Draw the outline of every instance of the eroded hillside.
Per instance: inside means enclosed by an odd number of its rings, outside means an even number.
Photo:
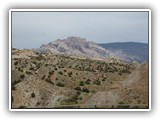
[[[94,60],[82,58],[77,56],[75,57],[69,57],[69,56],[44,53],[45,54],[36,53],[30,50],[24,50],[12,49],[12,108],[60,108],[67,107],[69,108],[77,105],[78,107],[83,108],[93,108],[98,107],[107,108],[113,105],[121,104],[131,104],[135,105],[148,104],[148,64],[142,64],[134,63],[130,64],[112,58],[105,61],[99,60]]]

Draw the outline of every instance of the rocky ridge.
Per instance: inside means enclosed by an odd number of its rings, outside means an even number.
[[[41,47],[37,49],[33,49],[36,51],[42,53],[50,52],[56,54],[72,55],[77,56],[81,56],[87,58],[104,59],[108,58],[109,51],[93,42],[90,42],[83,38],[77,37],[69,37],[66,39],[61,40],[59,39],[54,41],[47,44],[45,44],[41,45]]]

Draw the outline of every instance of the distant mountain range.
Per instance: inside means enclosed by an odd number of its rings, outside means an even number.
[[[130,42],[118,42],[116,43],[111,43],[97,44],[99,45],[106,49],[110,51],[109,57],[115,57],[120,59],[123,60],[130,62],[137,61],[140,63],[142,63],[148,61],[148,54],[149,56],[148,49],[148,44],[146,43]]]
[[[75,37],[69,37],[66,39],[58,39],[50,43],[41,45],[41,47],[37,49],[35,49],[33,50],[37,52],[44,53],[49,52],[57,54],[62,54],[72,56],[79,56],[92,59],[97,59],[106,60],[110,58],[114,58],[128,62],[138,61],[136,62],[142,63],[148,61],[148,44],[144,43],[128,42],[111,43],[97,44],[96,43],[87,41],[85,38]]]

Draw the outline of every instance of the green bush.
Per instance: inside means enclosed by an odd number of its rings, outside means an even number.
[[[92,80],[89,79],[85,81],[85,84],[90,84],[90,81]]]
[[[12,85],[15,85],[21,82],[21,80],[14,80],[16,81],[12,82]]]
[[[33,64],[37,65],[37,62],[35,61],[33,61]]]
[[[82,91],[81,87],[78,86],[78,87],[73,88],[78,91]]]
[[[18,65],[18,61],[17,60],[14,64],[14,65]]]
[[[119,104],[124,104],[124,102],[122,101],[120,101]]]
[[[87,88],[83,88],[82,91],[88,93],[90,92]]]
[[[69,71],[68,76],[71,77],[73,73],[71,71],[70,73]]]
[[[34,71],[34,67],[30,67],[30,70]]]
[[[80,81],[79,85],[82,86],[84,86],[84,82],[82,81]]]
[[[59,83],[58,81],[57,86],[62,87],[64,87],[64,84],[60,82]]]
[[[42,54],[41,56],[40,54],[39,56],[35,58],[38,60],[42,60],[43,58]]]
[[[21,77],[19,78],[24,79],[25,77],[25,75],[23,74],[19,76]]]
[[[98,80],[97,79],[94,83],[94,84],[99,85],[101,85],[101,82]]]
[[[71,98],[67,100],[66,101],[66,102],[70,102],[75,104],[76,102],[77,104],[78,96],[76,95]]]
[[[23,72],[23,68],[22,70],[19,66],[18,70],[21,72]]]
[[[35,97],[35,93],[32,93],[31,96],[33,99]]]
[[[82,93],[79,91],[77,91],[77,95],[80,95]]]
[[[52,71],[49,71],[49,75],[53,75],[54,73],[53,69]]]
[[[51,75],[49,73],[48,77],[50,80]]]
[[[62,75],[63,75],[63,72],[61,71],[57,72]]]
[[[45,75],[43,75],[42,80],[45,79]]]
[[[33,72],[26,71],[27,76],[28,75],[31,75],[32,73]]]

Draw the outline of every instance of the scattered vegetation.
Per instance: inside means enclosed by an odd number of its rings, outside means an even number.
[[[121,63],[108,63],[103,61],[97,60],[84,59],[74,58],[66,56],[55,55],[43,54],[42,55],[38,53],[36,57],[30,56],[30,59],[18,58],[14,58],[14,64],[12,64],[13,68],[16,69],[17,74],[13,77],[14,81],[13,83],[12,81],[11,89],[16,91],[13,92],[16,92],[19,87],[15,85],[22,81],[27,80],[31,78],[36,78],[36,80],[45,80],[39,82],[44,84],[45,83],[48,88],[53,87],[57,88],[62,87],[58,89],[62,90],[62,94],[66,95],[65,101],[64,99],[65,104],[80,104],[87,100],[88,98],[89,97],[95,94],[100,91],[107,90],[111,88],[115,89],[113,85],[119,80],[119,81],[125,76],[130,74],[134,69],[131,64]],[[131,97],[136,101],[137,105],[143,102],[142,98],[138,100],[137,95]],[[128,108],[122,100],[118,104],[118,108]],[[34,93],[29,93],[29,97],[32,98],[36,99],[37,95],[33,92]],[[36,106],[40,107],[41,103],[40,102],[36,102]],[[19,106],[19,108],[26,108],[26,106]],[[58,98],[58,102],[59,101],[63,100],[60,98]],[[14,100],[13,95],[12,97],[12,103]],[[114,76],[117,75],[118,77]],[[53,85],[55,86],[50,86]]]

